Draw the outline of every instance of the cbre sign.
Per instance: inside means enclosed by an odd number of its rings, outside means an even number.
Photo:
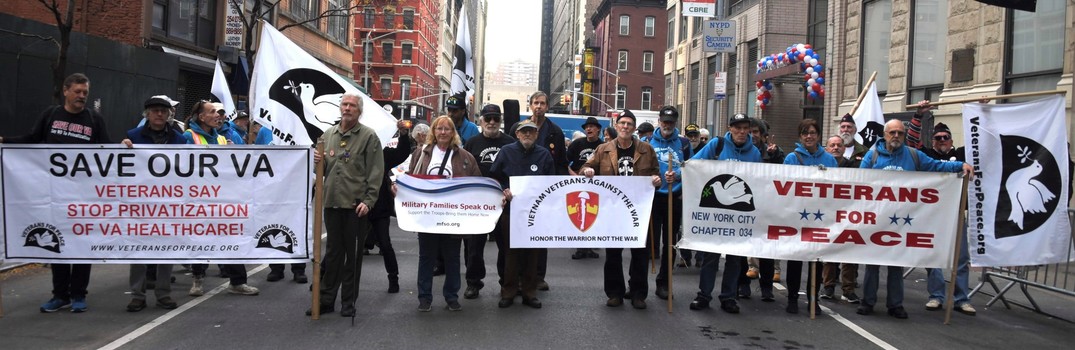
[[[714,17],[716,13],[716,0],[686,0],[682,2],[683,16],[694,17]]]
[[[703,52],[736,53],[736,25],[734,21],[706,21],[703,26],[703,31],[704,41]]]

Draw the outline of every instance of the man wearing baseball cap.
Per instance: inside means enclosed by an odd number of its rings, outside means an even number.
[[[458,94],[449,97],[445,102],[447,113],[451,118],[453,122],[457,127],[457,132],[462,142],[466,142],[470,138],[479,134],[480,132],[476,124],[470,121],[466,114],[466,98],[465,94]]]
[[[582,126],[586,136],[575,140],[568,146],[567,155],[570,165],[569,170],[571,175],[579,175],[578,173],[586,162],[592,157],[594,152],[602,143],[600,137],[602,126],[596,117],[588,117]],[[587,258],[599,258],[600,255],[592,248],[577,248],[575,253],[570,257],[575,260]]]
[[[654,148],[662,177],[662,185],[657,188],[653,201],[651,220],[654,237],[654,248],[659,252],[655,258],[660,257],[660,269],[655,280],[655,294],[662,299],[668,299],[668,277],[670,267],[668,263],[668,241],[678,239],[682,215],[682,197],[681,178],[682,164],[692,153],[689,140],[679,135],[679,131],[676,127],[679,116],[678,110],[671,106],[663,106],[659,113],[659,127],[649,139],[649,143]],[[672,208],[669,208],[668,198],[670,191],[673,198]],[[669,214],[673,221],[670,229],[668,224]],[[671,239],[668,237],[669,231],[673,231]],[[675,258],[674,250],[671,258]]]
[[[751,139],[751,118],[741,113],[729,117],[728,125],[729,130],[722,138],[714,138],[701,150],[690,159],[726,160],[745,162],[761,162],[761,154]],[[739,313],[740,310],[736,299],[738,286],[738,279],[742,274],[740,270],[744,257],[728,255],[726,259],[721,288],[721,292],[718,297],[721,304],[721,309],[729,313]],[[721,253],[707,252],[704,256],[699,278],[699,292],[690,305],[690,310],[702,310],[708,308],[711,301]]]
[[[637,128],[637,132],[640,139],[645,142],[649,141],[653,134],[655,129],[651,123],[647,122],[642,122]]]

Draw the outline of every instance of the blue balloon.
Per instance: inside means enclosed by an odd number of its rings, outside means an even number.
[[[819,72],[819,73],[824,71],[824,67],[820,64],[818,64],[814,66],[813,67],[815,71],[815,72]]]
[[[815,79],[818,84],[820,85],[824,85],[824,78],[820,77],[819,77]]]
[[[764,85],[766,89],[771,91],[773,88],[772,84],[767,81]]]
[[[808,56],[813,57],[814,53],[815,52],[811,49],[806,49],[805,52],[806,56]]]
[[[819,98],[819,94],[818,96],[817,92],[810,92],[809,95],[810,98],[814,100],[817,100]]]
[[[809,54],[806,56],[809,56],[815,59],[819,59],[820,56],[818,54],[814,53],[813,54]]]
[[[766,105],[770,103],[770,100],[767,98],[763,98],[762,102],[764,103],[762,104],[766,104]]]

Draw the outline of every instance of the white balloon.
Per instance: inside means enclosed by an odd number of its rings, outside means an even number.
[[[811,58],[809,64],[809,65],[814,66],[816,66],[818,63],[817,59],[815,59]]]
[[[807,86],[806,89],[807,92],[810,93],[808,92],[813,92],[813,90],[812,86]]]
[[[816,83],[816,80],[812,78],[807,81],[808,86],[811,86]]]
[[[811,78],[816,79],[818,78],[819,74],[816,72],[812,73],[811,74]]]
[[[805,72],[808,74],[810,74],[814,73],[814,71],[813,67],[810,67],[806,68]]]
[[[762,100],[756,100],[756,106],[760,106],[764,103],[763,102]]]
[[[799,52],[805,52],[805,45],[803,44],[798,44],[796,47]]]

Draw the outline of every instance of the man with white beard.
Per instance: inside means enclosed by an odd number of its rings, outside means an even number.
[[[849,114],[845,114],[841,119],[839,127],[839,135],[843,141],[845,148],[843,155],[843,157],[849,160],[857,162],[861,162],[868,149],[859,142],[855,140],[855,136],[858,130],[853,117]]]

